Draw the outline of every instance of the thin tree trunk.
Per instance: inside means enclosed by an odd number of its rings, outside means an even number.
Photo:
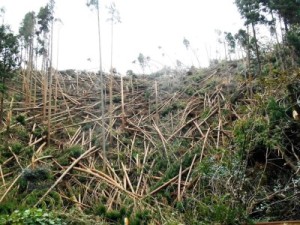
[[[43,85],[43,91],[42,89],[43,93],[42,95],[43,97],[43,108],[42,106],[43,112],[43,120],[47,119],[46,118],[46,112],[47,96],[47,88],[48,90],[47,85],[48,87],[47,83],[48,85],[47,79],[48,81],[47,76],[47,72],[45,75],[45,72],[41,72],[43,73],[42,76],[43,77],[42,81],[43,79],[42,83],[43,81],[42,87]]]
[[[280,44],[278,35],[276,25],[277,24],[275,19],[274,16],[272,9],[270,12],[272,20],[275,21],[275,31],[276,45],[277,43],[275,50],[276,48],[277,53],[279,57],[279,60],[281,65],[281,69],[283,70],[285,69],[285,65],[282,55],[282,49]]]
[[[4,106],[4,93],[1,93],[0,91],[0,128],[2,125],[3,120]],[[3,77],[2,79],[3,89],[5,85],[5,80]]]
[[[258,75],[262,74],[261,73],[261,63],[259,49],[256,36],[256,32],[254,23],[250,24],[252,25],[253,37],[254,35],[255,43],[255,49],[257,58],[258,68]]]
[[[124,130],[125,126],[125,111],[124,96],[124,89],[123,84],[124,86],[123,81],[123,77],[121,74],[121,102],[122,118],[122,127]]]
[[[3,93],[0,93],[0,128],[2,126],[3,116],[4,101],[4,97]]]
[[[100,16],[99,3],[97,3],[97,10],[98,28],[98,38],[99,44],[98,42],[99,52],[99,57],[100,81],[101,103],[101,112],[102,130],[101,139],[102,143],[103,157],[103,166],[104,172],[106,169],[107,158],[106,151],[106,147],[105,128],[105,120],[104,97],[104,78],[102,68],[102,64],[101,45],[101,41],[100,22]]]
[[[112,140],[112,135],[111,135],[113,124],[113,92],[112,94],[113,90],[113,20],[112,18],[111,25],[111,59],[110,76],[109,93],[109,98],[110,102],[109,109],[109,142],[111,146]]]
[[[53,21],[52,19],[51,26],[51,33],[50,50],[50,62],[48,74],[49,78],[49,95],[48,112],[48,125],[47,138],[47,142],[48,146],[50,145],[51,135],[51,116],[52,98],[52,67],[53,49]]]
[[[250,39],[249,30],[249,26],[247,26],[247,32],[248,36],[247,43],[247,66],[249,70],[250,67]]]
[[[29,106],[31,105],[32,97],[32,82],[33,84],[32,80],[33,64],[33,38],[30,43],[29,56],[29,88],[28,92],[29,96],[28,95]]]
[[[158,106],[158,85],[156,80],[155,82],[155,106],[156,110],[155,115],[155,121],[158,122],[159,121]]]

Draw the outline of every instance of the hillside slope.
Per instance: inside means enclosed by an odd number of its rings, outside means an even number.
[[[113,105],[109,108],[109,82],[110,76],[106,76],[106,109],[105,113],[107,149],[107,163],[102,153],[99,79],[95,73],[68,71],[55,72],[51,114],[51,143],[47,146],[47,116],[43,115],[43,109],[47,112],[48,108],[43,106],[43,75],[38,72],[34,74],[35,82],[28,93],[22,86],[24,71],[10,84],[10,93],[5,102],[7,119],[0,129],[0,159],[1,165],[0,214],[10,214],[17,209],[27,209],[35,206],[59,212],[60,217],[72,224],[121,224],[126,215],[133,224],[240,224],[252,219],[264,220],[299,219],[299,149],[298,138],[300,127],[297,117],[293,117],[299,106],[297,100],[300,93],[299,79],[300,71],[296,69],[289,71],[279,71],[273,68],[260,77],[254,78],[245,74],[242,62],[222,62],[205,69],[196,70],[187,74],[124,77],[124,105],[122,105],[120,76],[113,76]]]

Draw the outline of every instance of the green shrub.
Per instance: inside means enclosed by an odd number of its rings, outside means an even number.
[[[121,96],[119,95],[114,95],[113,98],[113,103],[121,103]]]
[[[53,225],[65,225],[66,223],[59,218],[57,216],[50,212],[48,212],[42,209],[31,208],[23,211],[15,210],[11,215],[7,215],[1,218],[0,220],[0,224],[7,225]]]
[[[47,180],[51,178],[51,174],[49,169],[43,167],[39,167],[34,169],[27,168],[23,170],[22,178],[28,181],[34,182],[39,181],[43,181]]]
[[[144,211],[140,211],[136,212],[136,213],[133,217],[130,222],[131,225],[145,225],[149,224],[151,218],[150,215],[150,211],[146,210],[142,210]]]
[[[40,208],[52,210],[56,210],[62,207],[62,201],[61,197],[57,192],[53,191],[51,191],[44,199],[43,201],[39,203],[38,207]],[[36,189],[35,189],[32,191],[23,198],[21,202],[20,206],[25,207],[32,207],[41,199],[44,194],[46,190]]]
[[[94,214],[99,216],[103,216],[105,215],[107,210],[105,206],[106,205],[100,204],[99,204],[95,206],[93,212],[94,210]]]
[[[112,211],[107,211],[105,217],[110,221],[117,222],[121,222],[123,218],[121,217],[123,217],[120,212],[121,211],[115,210],[110,210]]]
[[[24,126],[25,124],[26,126],[26,117],[23,115],[19,115],[16,117],[16,121],[20,123],[20,124]]]
[[[67,150],[69,152],[69,156],[73,158],[77,158],[84,152],[81,146],[79,145],[75,145],[71,147]]]

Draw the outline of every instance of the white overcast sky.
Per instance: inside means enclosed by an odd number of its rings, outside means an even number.
[[[216,56],[217,36],[214,30],[229,31],[234,33],[241,27],[243,23],[232,0],[114,0],[116,6],[120,13],[122,23],[115,25],[114,52],[114,58],[113,63],[117,70],[123,73],[130,69],[138,71],[138,66],[131,63],[137,58],[139,52],[153,59],[151,68],[155,70],[166,64],[174,65],[177,59],[187,65],[198,64],[192,53],[186,50],[183,44],[184,37],[188,39],[199,58],[202,66],[206,66],[208,62],[208,54],[212,58]],[[98,66],[98,54],[97,19],[95,11],[91,11],[86,5],[86,0],[56,0],[55,17],[63,20],[63,25],[56,24],[54,35],[54,67],[61,69],[77,69],[96,70]],[[47,0],[0,0],[0,7],[5,7],[5,23],[10,25],[13,30],[17,32],[21,22],[27,12],[32,11],[38,12],[39,8],[46,5]],[[102,54],[104,71],[108,71],[110,67],[110,23],[106,21],[109,16],[106,7],[113,1],[107,0],[100,0],[102,29],[101,34],[103,50]],[[59,57],[57,66],[57,46],[59,42]]]

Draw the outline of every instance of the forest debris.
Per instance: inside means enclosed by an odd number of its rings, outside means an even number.
[[[55,182],[47,191],[39,200],[35,205],[36,206],[53,190],[57,185],[68,173],[79,161],[90,153],[96,148],[94,147],[86,151],[80,156],[75,160],[73,162],[62,174]],[[1,203],[1,199],[0,201]]]

